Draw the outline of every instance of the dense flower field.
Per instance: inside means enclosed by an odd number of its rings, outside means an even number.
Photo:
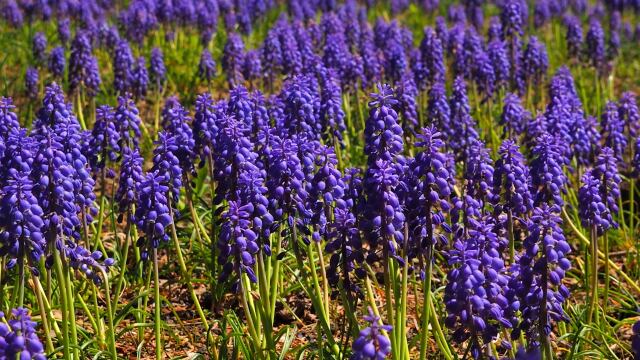
[[[0,324],[0,359],[412,359],[640,359],[640,223],[637,182],[640,177],[640,112],[634,91],[639,90],[640,1],[630,0],[133,0],[0,0]]]

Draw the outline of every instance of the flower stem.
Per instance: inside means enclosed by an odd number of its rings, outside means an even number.
[[[162,343],[161,336],[161,304],[159,284],[159,274],[158,263],[157,248],[153,248],[153,262],[154,284],[155,320],[154,318],[155,342],[155,346],[156,360],[161,360],[163,355]]]

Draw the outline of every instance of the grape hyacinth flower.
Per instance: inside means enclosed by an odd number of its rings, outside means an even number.
[[[573,135],[572,138],[572,147],[573,153],[577,160],[579,165],[588,165],[593,162],[600,146],[601,134],[598,128],[598,122],[596,118],[592,116],[588,116],[585,118],[583,114],[578,113],[574,113],[572,124],[570,130]]]
[[[358,220],[356,215],[361,208],[362,201],[361,196],[363,191],[360,170],[356,168],[349,168],[344,171],[343,182],[345,186],[343,197],[336,202],[336,206],[333,211],[333,220],[329,225],[329,230],[327,234],[327,243],[325,249],[331,256],[327,273],[329,283],[333,286],[338,286],[340,281],[345,289],[351,293],[358,293],[359,289],[356,282],[351,279],[350,274],[354,270],[356,265],[364,260],[361,235],[358,226]]]
[[[208,49],[204,49],[201,54],[200,61],[198,67],[198,76],[202,79],[209,83],[210,83],[212,79],[216,76],[216,64],[212,57],[212,56]]]
[[[113,86],[116,91],[116,93],[121,95],[130,90],[132,78],[132,68],[134,63],[134,59],[128,42],[125,40],[118,41],[113,59],[113,67],[114,79]]]
[[[34,99],[38,97],[38,89],[39,77],[38,70],[32,67],[28,67],[26,71],[25,78],[25,87],[26,93],[29,98]]]
[[[36,333],[36,322],[32,321],[26,309],[22,308],[16,308],[11,311],[11,317],[7,319],[4,314],[0,311],[0,317],[3,321],[0,324],[0,358],[6,359],[35,360],[46,360],[44,348]]]
[[[242,74],[242,68],[244,61],[244,44],[241,37],[238,34],[232,33],[228,35],[227,41],[224,47],[221,63],[231,89],[241,84],[244,80]]]
[[[428,27],[424,29],[424,37],[420,45],[421,60],[428,74],[427,84],[418,84],[422,90],[426,89],[426,86],[442,82],[444,81],[445,77],[444,52],[441,40],[431,28]]]
[[[45,34],[41,32],[37,32],[34,36],[32,40],[32,51],[35,61],[39,63],[43,62],[47,57],[46,51],[47,45],[47,39]]]
[[[510,305],[505,295],[508,288],[508,278],[505,271],[505,265],[501,255],[499,238],[493,231],[494,225],[489,219],[481,219],[468,220],[471,226],[460,233],[465,235],[458,236],[449,255],[448,263],[454,267],[448,272],[444,298],[448,315],[444,323],[454,331],[452,339],[460,344],[468,340],[472,357],[478,358],[486,345],[491,343],[495,339],[502,328],[511,328],[512,324],[506,317],[511,312]]]
[[[596,69],[597,73],[601,75],[605,73],[607,65],[606,62],[604,31],[599,21],[595,19],[591,20],[589,29],[586,35],[586,51],[590,61],[590,65]]]
[[[406,134],[415,133],[416,129],[418,126],[418,116],[416,100],[418,96],[418,90],[414,81],[414,78],[408,73],[406,73],[397,85],[395,90],[398,103],[398,109],[402,117],[402,121],[403,129]]]
[[[529,168],[525,163],[524,158],[517,144],[512,140],[507,139],[500,145],[499,154],[500,158],[496,162],[494,176],[493,193],[503,199],[500,202],[501,208],[505,211],[512,211],[515,216],[520,216],[524,215],[533,209],[533,198],[530,191],[531,178]]]
[[[121,135],[121,138],[123,142],[122,147],[126,147],[130,149],[137,149],[141,133],[140,129],[141,123],[139,112],[129,93],[125,93],[124,96],[118,96],[118,105],[115,110],[115,122]]]
[[[131,75],[131,90],[136,98],[140,99],[145,97],[147,92],[149,81],[149,76],[147,70],[145,57],[140,55],[137,59],[132,70]]]
[[[159,247],[161,241],[168,241],[169,237],[166,231],[166,227],[170,225],[173,221],[170,214],[166,195],[169,189],[164,183],[166,183],[164,176],[155,172],[151,172],[146,175],[136,191],[139,196],[135,213],[135,220],[139,231],[144,234],[137,240],[137,246],[141,248],[141,255],[143,259],[147,259],[150,251]]]
[[[380,317],[376,316],[371,308],[368,308],[369,314],[364,317],[364,319],[369,325],[369,326],[360,331],[358,338],[354,340],[352,347],[353,353],[351,360],[378,360],[385,359],[391,352],[391,343],[386,334],[392,330],[391,325],[382,325]]]
[[[531,36],[525,49],[523,56],[523,73],[525,77],[525,82],[533,85],[537,87],[541,82],[546,73],[549,66],[549,62],[546,48],[544,44],[538,41],[537,37]]]
[[[637,104],[636,99],[635,93],[629,91],[623,93],[618,103],[618,111],[620,120],[624,123],[625,129],[629,135],[631,137],[635,138],[640,132],[640,111]]]
[[[137,191],[140,187],[140,185],[144,179],[143,172],[143,159],[137,149],[135,150],[128,150],[124,152],[120,169],[120,173],[118,183],[118,187],[114,199],[118,205],[118,210],[120,214],[128,213],[131,210],[133,205],[138,203],[138,195]],[[133,219],[131,218],[126,220],[129,221]]]
[[[378,160],[392,161],[398,157],[403,149],[402,128],[398,123],[398,115],[395,109],[398,103],[390,86],[378,84],[378,93],[371,95],[372,99],[369,103],[370,108],[364,134],[365,138],[365,147],[364,151],[368,158],[368,163],[371,167]]]
[[[239,276],[245,273],[252,282],[257,282],[257,278],[253,269],[255,261],[255,255],[259,249],[257,242],[258,235],[252,229],[252,215],[254,211],[254,205],[250,203],[244,204],[240,201],[230,200],[228,209],[223,215],[224,222],[220,232],[220,236],[217,245],[219,250],[218,261],[223,267],[219,277],[222,282],[234,271]]]
[[[564,18],[564,24],[566,28],[566,38],[567,48],[568,54],[570,58],[576,60],[580,59],[583,46],[583,34],[582,25],[579,19],[572,15],[566,15]]]
[[[480,138],[476,128],[476,123],[470,114],[470,108],[465,80],[459,75],[454,81],[452,94],[449,101],[449,107],[451,111],[451,127],[448,134],[449,146],[458,159],[466,159],[468,154],[469,144]]]
[[[579,190],[578,196],[579,202],[579,215],[582,223],[585,228],[590,229],[595,228],[599,236],[609,228],[617,226],[612,217],[612,213],[604,202],[601,193],[601,180],[593,175],[593,170],[588,170],[582,177],[582,185]]]
[[[195,106],[195,113],[193,121],[193,130],[195,145],[194,152],[200,156],[201,166],[208,160],[213,162],[213,158],[209,159],[215,147],[215,142],[218,135],[219,127],[219,109],[215,106],[210,94],[206,93],[197,96]]]
[[[60,79],[64,76],[65,66],[66,68],[65,49],[62,47],[56,47],[51,51],[49,55],[48,66],[49,71],[55,78]]]
[[[445,83],[439,82],[434,84],[429,91],[429,97],[427,107],[427,118],[439,129],[443,129],[452,133],[447,133],[447,139],[453,139],[453,128],[450,117],[451,116],[451,112],[446,94]]]
[[[0,97],[0,138],[5,141],[8,139],[9,135],[13,129],[20,129],[20,125],[15,109],[12,98],[8,97]]]
[[[542,203],[553,204],[561,206],[565,203],[562,198],[562,194],[566,192],[568,180],[563,170],[565,161],[562,154],[562,148],[558,145],[559,139],[548,134],[539,137],[535,140],[536,144],[532,151],[533,159],[531,162],[532,184],[534,190],[536,190],[535,199],[535,204],[538,205]]]
[[[167,71],[164,62],[164,56],[160,48],[154,47],[151,52],[150,60],[150,64],[148,73],[150,78],[151,84],[155,85],[155,90],[161,91],[164,85],[166,79],[166,75]]]
[[[245,55],[243,67],[242,72],[245,79],[251,83],[261,78],[263,73],[262,69],[262,65],[259,52],[256,50],[249,50]]]
[[[619,210],[618,207],[618,199],[620,196],[620,188],[621,178],[618,169],[617,160],[614,152],[611,148],[603,147],[597,158],[596,163],[592,171],[594,176],[601,181],[601,195],[606,205],[612,214],[617,214]]]
[[[96,285],[102,285],[102,280],[101,275],[104,273],[108,273],[110,267],[116,263],[113,258],[107,258],[100,262],[104,255],[99,251],[92,252],[81,246],[71,242],[64,246],[63,251],[65,258],[67,258],[71,267],[84,274],[86,278],[91,280]]]
[[[435,226],[442,224],[441,216],[438,215],[437,211],[447,212],[452,208],[449,199],[452,192],[454,180],[453,175],[448,167],[447,155],[441,152],[445,144],[441,137],[441,133],[437,131],[435,126],[423,128],[417,139],[416,146],[422,148],[410,165],[411,172],[417,181],[415,191],[421,199],[416,209],[412,210],[417,214],[417,224],[413,224],[412,231],[417,232],[417,237],[420,241],[414,245],[425,252],[426,261],[431,261],[433,247],[437,241],[433,233]]]
[[[624,132],[625,128],[625,124],[620,117],[617,104],[612,101],[608,101],[602,113],[600,123],[604,139],[604,145],[612,150],[619,162],[622,164],[627,146],[627,138]]]
[[[569,290],[562,282],[566,272],[571,268],[571,263],[567,256],[571,249],[563,233],[561,226],[562,220],[559,214],[560,208],[556,205],[550,206],[544,204],[535,208],[528,227],[529,235],[523,242],[524,250],[517,263],[510,288],[517,297],[522,315],[522,319],[514,328],[511,338],[518,338],[522,332],[533,347],[540,346],[545,353],[550,352],[549,336],[552,331],[553,322],[568,321],[563,309],[563,304],[570,295]]]
[[[342,93],[338,79],[334,70],[330,69],[321,68],[319,72],[320,82],[322,88],[320,96],[320,110],[319,115],[322,126],[327,132],[325,136],[329,144],[333,144],[337,146],[342,143],[343,136],[342,133],[347,129],[344,122],[345,114],[342,108]]]
[[[103,170],[107,170],[106,164],[115,162],[120,155],[120,139],[121,135],[118,130],[113,109],[109,106],[99,106],[96,110],[96,121],[92,130],[88,144],[88,148],[85,152],[92,170],[96,174]]]
[[[172,208],[176,208],[183,182],[182,180],[184,173],[180,160],[177,154],[180,148],[177,136],[162,130],[158,135],[158,140],[154,142],[155,146],[153,153],[153,170],[163,182],[161,183],[172,197],[167,196],[171,202]]]
[[[338,161],[333,148],[321,144],[316,151],[315,165],[318,167],[309,184],[309,200],[310,204],[309,209],[313,211],[311,222],[314,226],[314,232],[311,238],[318,242],[327,232],[327,226],[330,219],[331,210],[336,206],[336,202],[341,200],[344,194],[345,185],[340,172],[337,168]]]
[[[74,92],[83,86],[91,97],[95,95],[99,89],[101,82],[97,60],[92,54],[92,48],[88,32],[79,31],[76,35],[71,45],[71,52],[69,62],[69,69],[68,73],[70,92]]]
[[[11,168],[8,169],[4,187],[2,189],[2,198],[0,202],[0,225],[4,228],[0,233],[0,254],[10,256],[6,268],[11,269],[18,263],[21,270],[26,262],[34,275],[39,275],[38,262],[43,255],[46,247],[46,242],[43,235],[44,222],[43,217],[43,212],[33,192],[33,182],[30,177],[31,169],[32,154],[28,146],[22,147],[14,143],[18,141],[26,141],[19,131],[8,140],[8,156],[11,156]],[[24,272],[19,275],[24,276]]]
[[[509,84],[511,64],[509,60],[507,51],[504,42],[498,39],[494,39],[488,45],[487,52],[494,70],[496,84],[495,87],[500,88],[504,88]]]
[[[472,71],[472,76],[475,82],[479,92],[483,96],[482,100],[483,102],[493,97],[494,89],[495,91],[496,76],[492,62],[487,53],[480,47],[475,53]]]
[[[502,125],[504,130],[504,135],[508,137],[516,136],[523,133],[527,124],[528,124],[531,118],[531,114],[522,106],[520,98],[515,94],[511,93],[507,93],[504,99],[504,104],[500,120],[500,125]]]

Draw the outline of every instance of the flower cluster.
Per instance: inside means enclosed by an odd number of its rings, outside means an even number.
[[[353,351],[352,360],[376,360],[385,359],[391,352],[391,343],[385,332],[390,332],[392,328],[390,325],[384,325],[380,323],[380,317],[376,316],[371,308],[369,308],[369,314],[364,317],[364,320],[370,325],[359,332],[359,338],[355,339],[352,347]]]
[[[3,320],[0,324],[0,358],[8,359],[35,360],[45,360],[46,356],[44,352],[44,348],[36,333],[36,323],[32,321],[26,309],[22,308],[16,308],[11,311],[11,318],[7,319],[1,311],[0,316]]]

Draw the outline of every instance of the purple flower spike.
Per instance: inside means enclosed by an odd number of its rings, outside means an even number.
[[[165,177],[155,172],[146,175],[136,191],[139,197],[135,214],[135,218],[138,229],[143,235],[137,240],[137,244],[141,249],[141,255],[143,259],[147,259],[151,250],[159,247],[161,241],[168,241],[169,237],[165,230],[174,220],[171,218],[166,195],[169,189],[166,185],[162,185],[166,182]]]
[[[146,95],[149,83],[149,77],[144,56],[139,56],[134,65],[131,75],[131,90],[136,98],[139,99],[144,98]]]
[[[568,180],[564,172],[564,164],[565,160],[562,155],[562,147],[558,144],[561,140],[548,134],[544,134],[536,139],[536,144],[532,151],[533,159],[531,162],[532,181],[533,189],[537,189],[535,200],[536,204],[547,203],[562,206],[564,203],[562,196],[566,191]]]
[[[523,55],[523,71],[526,82],[537,86],[541,83],[543,78],[546,74],[549,64],[547,52],[545,45],[539,41],[535,36],[531,36]]]
[[[11,311],[11,318],[6,318],[4,313],[0,312],[0,317],[3,321],[0,324],[0,358],[9,359],[32,360],[47,360],[42,343],[37,336],[36,327],[36,322],[32,321],[27,309],[21,308],[16,308]]]
[[[371,308],[368,308],[369,314],[363,318],[369,325],[369,326],[360,331],[358,338],[354,340],[352,347],[353,353],[351,360],[378,360],[385,359],[391,352],[391,343],[385,332],[390,332],[393,328],[389,325],[383,325],[381,322],[380,317],[376,316]]]
[[[586,51],[590,61],[591,66],[593,66],[599,74],[604,74],[607,70],[606,56],[605,39],[604,31],[599,21],[594,19],[590,23],[589,29],[586,35]]]
[[[129,44],[126,40],[122,40],[116,45],[115,54],[113,58],[113,67],[114,79],[113,86],[118,94],[123,94],[130,89],[132,78],[132,70],[134,59]]]
[[[204,49],[201,54],[200,61],[198,67],[198,76],[202,79],[209,83],[210,83],[212,79],[216,76],[216,63],[213,59],[211,54],[208,49]]]
[[[15,112],[15,107],[11,98],[0,97],[0,138],[6,141],[9,135],[13,129],[20,130],[20,124],[18,120],[17,114]]]
[[[504,129],[504,134],[508,136],[516,136],[523,133],[531,118],[531,114],[522,106],[520,98],[515,94],[511,93],[507,93],[504,99],[504,104],[500,122]]]
[[[244,80],[242,74],[242,69],[244,61],[244,44],[240,35],[231,32],[228,36],[227,42],[224,47],[222,59],[221,61],[223,69],[226,75],[230,88],[233,88],[241,84]]]
[[[32,51],[34,58],[37,62],[43,62],[47,57],[46,51],[47,45],[47,39],[45,34],[41,32],[37,32],[34,36],[32,42]]]
[[[55,78],[61,79],[64,75],[65,68],[66,66],[65,51],[63,47],[55,47],[51,52],[49,56],[48,65],[48,69]]]
[[[447,137],[449,141],[449,145],[458,159],[464,159],[467,157],[470,144],[479,138],[476,122],[470,114],[470,108],[465,80],[459,76],[454,80],[452,96],[450,98],[449,105],[451,112],[451,125],[448,129],[447,133]]]
[[[550,206],[544,204],[540,207],[536,207],[529,223],[529,236],[525,239],[523,244],[524,250],[513,270],[512,281],[510,288],[520,305],[522,318],[512,332],[512,338],[518,338],[522,332],[533,346],[538,346],[541,339],[547,338],[552,331],[554,322],[569,321],[563,310],[563,304],[570,295],[569,290],[562,282],[566,272],[572,267],[567,255],[572,251],[565,237],[561,226],[560,207],[556,205]]]
[[[611,149],[620,163],[622,163],[628,143],[627,137],[625,135],[625,123],[620,117],[617,104],[610,100],[605,106],[605,108],[602,114],[600,123],[604,137],[604,145]]]
[[[155,85],[156,90],[160,91],[163,87],[166,79],[166,73],[167,71],[164,62],[164,56],[161,50],[157,47],[152,49],[150,60],[149,74],[151,83]]]
[[[496,162],[494,176],[494,186],[493,191],[504,209],[512,211],[514,216],[520,216],[529,212],[533,207],[533,199],[530,190],[531,179],[528,166],[524,163],[524,158],[514,140],[505,140],[499,150],[500,157]]]
[[[37,69],[32,67],[28,67],[26,71],[25,78],[25,89],[26,93],[29,98],[34,99],[38,97],[39,79],[39,74]]]

